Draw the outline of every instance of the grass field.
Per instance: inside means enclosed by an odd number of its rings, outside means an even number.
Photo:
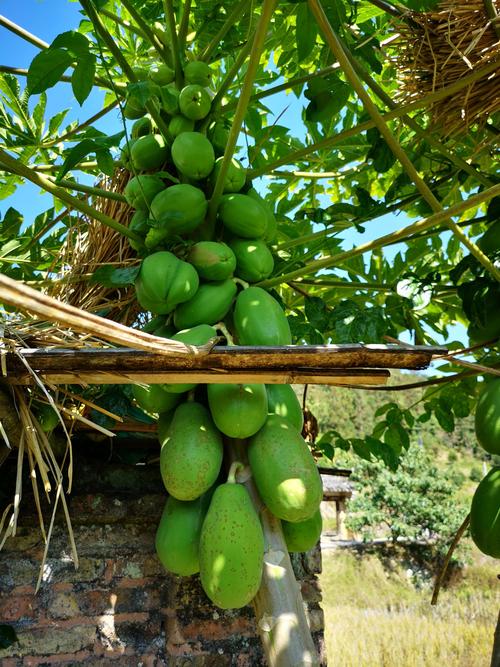
[[[437,607],[430,607],[431,583],[420,578],[416,586],[410,573],[398,564],[398,559],[382,562],[377,555],[358,556],[352,552],[334,550],[323,550],[323,572],[321,579],[329,667],[489,667],[494,628],[496,623],[500,600],[500,583],[496,576],[500,571],[500,565],[491,559],[482,558],[466,568],[462,577],[442,592]]]

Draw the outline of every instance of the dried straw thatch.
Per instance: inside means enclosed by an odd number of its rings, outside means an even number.
[[[64,302],[90,312],[103,312],[108,319],[128,325],[135,321],[139,309],[133,287],[125,288],[111,288],[89,281],[96,269],[104,265],[115,265],[121,268],[138,262],[136,252],[131,248],[127,238],[96,220],[91,220],[81,214],[76,225],[69,230],[62,248],[62,258],[63,272],[46,289],[47,294]],[[94,207],[124,225],[128,225],[133,212],[128,204],[110,199],[96,198],[93,202]],[[130,177],[128,172],[120,170],[111,178],[104,179],[98,186],[105,190],[122,193]]]
[[[410,12],[404,15],[405,21],[397,27],[400,37],[395,43],[396,49],[395,63],[398,68],[402,103],[408,103],[447,86],[493,62],[499,60],[499,70],[482,77],[454,95],[434,104],[430,109],[433,122],[443,135],[448,136],[465,132],[471,124],[484,124],[500,107],[500,21],[498,15],[500,11],[500,0],[442,0],[434,10],[426,12]]]

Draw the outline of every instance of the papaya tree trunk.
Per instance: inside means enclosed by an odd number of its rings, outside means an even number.
[[[498,619],[494,635],[494,641],[492,653],[491,663],[490,667],[500,667],[500,612],[498,618]]]
[[[306,616],[300,588],[295,578],[282,530],[280,520],[273,516],[263,503],[252,479],[244,471],[242,479],[248,478],[244,482],[261,520],[265,541],[264,564],[262,581],[259,591],[253,601],[258,630],[269,667],[318,667],[320,663]],[[248,460],[245,441],[231,440],[227,443],[228,457],[231,461],[238,460],[248,466]]]

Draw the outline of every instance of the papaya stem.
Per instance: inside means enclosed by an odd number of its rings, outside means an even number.
[[[139,36],[144,39],[147,39],[146,34],[142,31],[140,27],[134,25],[128,21],[120,17],[120,16],[104,7],[100,7],[100,13],[105,16],[111,19],[123,27],[127,30]]]
[[[217,330],[221,332],[226,339],[229,346],[233,346],[235,345],[234,340],[232,336],[224,323],[222,321],[217,323],[214,327]]]
[[[118,105],[118,100],[114,101],[92,116],[64,134],[54,139],[47,142],[43,142],[42,146],[45,148],[53,146],[68,140],[73,136],[82,130],[92,125],[93,123],[106,115]]]
[[[171,47],[174,63],[175,76],[177,87],[181,87],[183,80],[183,74],[179,48],[179,45],[176,26],[176,19],[174,10],[172,0],[163,0],[164,9],[165,15],[167,19],[170,32]]]
[[[125,203],[127,202],[126,198],[123,194],[116,192],[82,184],[73,181],[62,179],[54,183],[63,188],[92,195],[96,197],[100,197]]]
[[[48,192],[71,208],[81,212],[113,229],[124,236],[141,244],[142,240],[141,237],[125,226],[101,212],[96,210],[85,202],[67,193],[65,189],[56,185],[48,178],[36,172],[29,167],[9,155],[7,152],[0,148],[0,162],[7,167],[9,171],[25,178]]]
[[[213,51],[214,51],[237,20],[241,19],[245,14],[251,4],[246,0],[240,0],[240,2],[236,4],[228,15],[225,21],[219,30],[214,36],[210,42],[199,56],[198,59],[202,61],[208,61]]]
[[[237,483],[236,478],[236,476],[239,471],[244,469],[244,464],[238,461],[234,461],[233,463],[232,461],[229,471],[227,481],[227,483],[233,484]]]
[[[186,39],[189,26],[189,20],[192,0],[184,0],[184,2],[178,35],[178,46],[181,53],[185,51]]]
[[[233,277],[233,282],[238,285],[239,285],[244,288],[242,289],[246,289],[249,287],[249,283],[239,278]]]
[[[133,83],[137,82],[137,77],[118,46],[95,10],[90,0],[80,0],[80,3],[86,12],[96,32],[102,39],[129,81]],[[152,101],[148,101],[145,106],[147,110],[154,120],[157,126],[164,136],[168,137],[168,127],[160,114],[159,110]]]
[[[23,39],[28,42],[41,49],[45,49],[49,48],[49,44],[8,19],[0,14],[0,25]]]
[[[259,64],[261,54],[267,34],[267,29],[278,0],[264,0],[262,11],[255,33],[247,69],[229,136],[225,151],[209,205],[209,221],[215,221],[220,198],[222,194],[225,180],[246,113],[255,77]]]
[[[167,56],[164,48],[148,23],[147,23],[129,0],[122,0],[121,3],[137,24],[139,26],[140,30],[148,39],[164,63],[168,64]]]

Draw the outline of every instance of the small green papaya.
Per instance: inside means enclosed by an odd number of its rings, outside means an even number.
[[[169,133],[171,137],[175,138],[182,133],[187,132],[192,132],[194,129],[195,121],[190,120],[179,114],[172,117],[169,123],[168,128]]]
[[[132,126],[131,131],[131,135],[132,139],[136,139],[140,137],[145,136],[153,132],[153,125],[151,117],[148,114],[135,122]]]
[[[244,439],[254,435],[263,425],[267,419],[268,409],[267,395],[264,384],[209,384],[207,388],[208,402],[212,417],[218,429],[225,435],[233,438]]]
[[[299,400],[291,385],[286,385],[270,384],[266,386],[268,401],[268,409],[269,413],[278,415],[286,419],[301,433],[303,426],[303,411]]]
[[[479,484],[474,494],[471,506],[470,519],[470,534],[475,544],[483,553],[496,558],[500,558],[500,465],[491,469]]]
[[[49,433],[61,422],[57,413],[51,405],[47,404],[41,404],[36,408],[35,412],[35,416],[44,432]]]
[[[259,239],[249,239],[233,238],[229,244],[235,255],[236,259],[236,267],[235,274],[240,278],[251,283],[257,282],[270,276],[274,268],[274,260],[271,252],[263,240]]]
[[[157,195],[163,191],[165,187],[163,182],[158,176],[145,174],[133,177],[127,184],[124,190],[125,197],[130,206],[138,210],[142,210],[147,211]]]
[[[197,180],[205,178],[211,173],[214,166],[215,156],[213,148],[206,136],[199,132],[181,132],[175,139],[172,145],[172,159],[176,167],[185,177]]]
[[[262,288],[254,286],[241,291],[236,300],[234,311],[234,324],[239,344],[259,346],[288,345],[292,342],[290,327],[285,314],[276,300]]]
[[[202,61],[192,61],[187,63],[183,71],[186,84],[195,84],[204,87],[210,86],[212,75],[209,65]]]
[[[140,210],[136,210],[129,222],[128,226],[130,230],[140,235],[144,241],[149,228],[149,216],[147,211]],[[143,248],[144,242],[140,243],[132,239],[127,239],[131,246],[136,252],[140,252]]]
[[[236,266],[236,258],[230,247],[224,243],[209,241],[200,241],[192,246],[187,257],[187,261],[193,265],[201,278],[210,281],[219,281],[224,280],[232,276]]]
[[[240,608],[250,603],[258,591],[262,575],[264,548],[264,539],[260,521],[245,487],[240,484],[227,482],[218,487],[215,491],[202,527],[200,542],[199,560],[201,584],[206,594],[214,604],[223,609]]]
[[[154,66],[150,69],[148,74],[150,79],[156,84],[160,86],[164,86],[174,81],[175,77],[175,73],[173,69],[167,65],[163,63]]]
[[[159,169],[164,164],[168,157],[169,153],[169,148],[163,136],[159,134],[146,134],[148,135],[138,137],[134,142],[130,152],[130,157],[133,168],[137,171]]]
[[[186,117],[195,121],[200,120],[206,117],[210,111],[211,105],[211,99],[209,94],[205,88],[196,84],[189,84],[180,90],[179,99],[179,107],[182,114]]]
[[[234,193],[223,197],[218,209],[218,214],[224,225],[224,227],[237,236],[244,238],[257,238],[261,237],[265,234],[267,226],[267,217],[266,212],[262,205],[251,197],[238,193]]]
[[[245,184],[246,178],[246,170],[237,159],[231,158],[224,181],[223,193],[235,193],[240,191]],[[214,184],[218,177],[222,163],[224,157],[219,157],[215,162],[214,168],[211,177]]]
[[[132,393],[136,402],[143,411],[149,414],[157,414],[167,412],[173,408],[180,402],[180,395],[170,394],[164,391],[161,385],[156,384],[152,385],[141,385],[137,384],[132,386]]]
[[[317,543],[321,536],[322,528],[322,517],[319,507],[316,512],[308,519],[304,521],[292,523],[287,521],[282,521],[282,527],[285,540],[289,552],[306,552],[313,548]]]
[[[162,445],[160,457],[160,470],[165,487],[170,494],[179,500],[194,500],[207,491],[215,482],[218,476],[222,462],[223,450],[222,438],[212,421],[209,411],[201,404],[194,402],[185,402],[178,407],[175,413],[167,435]],[[163,392],[168,396],[175,398],[179,395]]]
[[[271,207],[267,201],[260,196],[254,188],[250,188],[246,194],[261,204],[266,212],[266,230],[262,238],[266,243],[271,244],[275,242],[277,231],[277,221]]]
[[[205,324],[201,324],[192,328],[180,331],[172,336],[172,339],[196,346],[203,345],[213,338],[217,337],[217,331],[212,327]],[[183,393],[191,390],[197,385],[191,383],[177,384],[167,383],[162,385],[163,389],[166,391],[174,393]]]
[[[273,514],[280,519],[292,522],[304,521],[312,516],[319,508],[323,495],[321,478],[311,453],[305,441],[289,421],[277,415],[269,415],[265,424],[250,440],[248,454],[254,480],[262,500]]]
[[[476,406],[475,417],[475,430],[477,439],[479,443],[488,453],[493,454],[500,455],[500,378],[495,378],[485,383]]]
[[[158,557],[164,567],[167,571],[180,576],[189,576],[199,572],[199,545],[202,525],[207,512],[211,495],[210,491],[191,501],[182,501],[170,496],[167,500],[156,533],[155,546]]]
[[[156,314],[168,314],[179,304],[190,299],[196,293],[199,283],[199,279],[195,270],[190,264],[179,259],[174,255],[166,251],[160,251],[145,258],[142,263],[135,284],[137,298],[142,308]]]
[[[233,280],[229,279],[224,281],[202,284],[192,299],[178,306],[174,312],[174,323],[177,328],[181,329],[190,328],[204,323],[212,325],[223,319],[230,309],[235,297],[237,289]]]
[[[168,236],[182,235],[190,233],[203,222],[207,209],[208,204],[203,191],[189,184],[176,184],[165,189],[151,201],[151,214],[157,225]]]

